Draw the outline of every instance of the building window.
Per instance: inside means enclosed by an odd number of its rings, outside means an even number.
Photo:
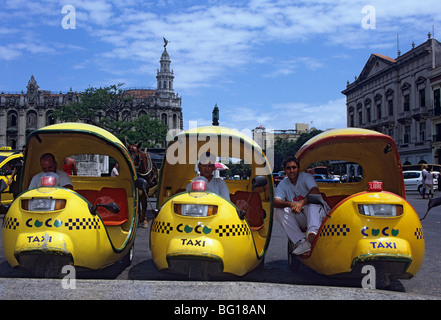
[[[366,109],[366,117],[367,119],[366,118],[367,123],[370,123],[371,121],[371,109],[370,107]]]
[[[426,89],[423,89],[419,90],[419,106],[420,108],[424,108],[426,107],[425,90]]]
[[[435,141],[441,141],[441,124],[436,124],[436,132]]]
[[[11,112],[8,114],[7,123],[7,127],[17,127],[17,114],[15,112]]]
[[[126,110],[127,111],[123,111],[122,116],[122,121],[125,122],[130,122],[131,120],[131,114],[130,112]]]
[[[37,124],[37,114],[35,112],[31,111],[30,111],[27,116],[27,127],[30,128],[36,128]]]
[[[404,94],[404,104],[403,106],[404,112],[409,111],[410,111],[410,94],[406,94],[405,96]]]
[[[441,114],[441,104],[440,93],[440,89],[436,89],[435,91],[434,89],[434,115],[436,115],[436,116]]]
[[[380,120],[382,116],[382,107],[381,103],[378,103],[376,107],[377,107],[377,119],[379,119]]]
[[[389,99],[391,100],[388,100],[388,114],[389,116],[393,116],[394,112],[393,105],[393,99]]]
[[[178,127],[177,122],[177,115],[175,114],[173,114],[173,129],[176,129]]]
[[[55,118],[54,118],[52,113],[53,113],[52,111],[48,111],[46,115],[46,125],[51,125],[56,123]]]
[[[420,125],[420,141],[423,142],[425,141],[426,137],[426,124],[425,122],[421,122]]]
[[[161,120],[163,124],[167,125],[168,123],[167,119],[168,119],[166,112],[165,114],[164,112],[161,116]]]
[[[411,137],[411,129],[410,125],[406,125],[404,129],[404,142],[405,144],[410,143]]]

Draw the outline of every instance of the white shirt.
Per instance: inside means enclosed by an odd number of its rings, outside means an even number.
[[[433,176],[432,172],[428,172],[427,170],[423,169],[422,174],[422,182],[426,184],[433,184]]]
[[[280,199],[283,201],[292,201],[296,202],[300,200],[305,198],[313,187],[317,187],[314,177],[310,174],[305,172],[300,172],[298,178],[296,185],[292,184],[289,178],[286,178],[281,181],[276,188],[275,197]]]
[[[67,185],[73,185],[71,180],[68,174],[62,170],[61,170],[56,169],[56,173],[59,177],[58,186],[62,186],[63,187]],[[31,181],[28,189],[36,188],[40,186],[41,186],[41,177],[44,173],[45,172],[40,172],[33,177]]]

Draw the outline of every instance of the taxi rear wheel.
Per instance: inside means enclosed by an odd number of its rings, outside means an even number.
[[[129,251],[123,258],[121,261],[122,265],[125,267],[127,267],[131,265],[133,259],[134,253],[134,246],[133,244]]]
[[[51,278],[58,279],[62,278],[62,270],[64,266],[72,264],[69,257],[57,256],[43,255],[36,260],[34,267],[32,270],[32,276],[39,278]]]
[[[388,288],[391,284],[390,275],[387,271],[387,269],[383,264],[379,263],[374,265],[375,267],[375,271],[376,289],[383,290]]]

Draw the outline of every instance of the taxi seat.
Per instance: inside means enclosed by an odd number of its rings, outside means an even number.
[[[257,192],[253,192],[250,200],[248,209],[245,216],[250,226],[251,230],[255,231],[259,230],[263,227],[265,214],[262,205],[260,194]],[[236,204],[236,201],[241,199],[247,202],[251,192],[240,191],[236,191],[234,194],[230,195],[230,198],[233,203]]]
[[[326,194],[322,193],[321,194],[322,196],[325,201],[327,202],[331,209],[333,209],[337,204],[349,196],[345,195],[342,195],[326,196]]]
[[[98,196],[99,192],[99,190],[93,190],[83,189],[81,190],[75,190],[75,191],[92,204],[94,203]]]
[[[119,213],[113,213],[104,208],[100,207],[99,206],[97,210],[100,216],[103,221],[104,225],[109,226],[116,226],[121,225],[127,221],[128,221],[128,212],[127,197],[126,192],[124,188],[115,188],[103,187],[99,192],[94,204],[106,204],[112,202],[116,203],[120,209]]]

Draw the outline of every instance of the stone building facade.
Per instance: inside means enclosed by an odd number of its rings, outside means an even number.
[[[1,92],[0,97],[0,146],[10,146],[14,149],[18,149],[25,144],[27,135],[33,131],[56,122],[52,115],[53,111],[65,104],[81,101],[81,95],[77,92],[70,91],[66,93],[57,93],[41,89],[32,74],[25,91],[10,93]],[[174,91],[174,72],[170,69],[171,61],[165,47],[161,56],[160,63],[160,68],[157,72],[157,89],[129,88],[124,91],[133,96],[133,100],[121,111],[121,118],[127,121],[133,120],[142,115],[148,115],[152,118],[160,120],[168,126],[169,130],[178,131],[183,129],[182,100]]]
[[[404,54],[398,53],[398,57],[394,59],[380,54],[372,54],[358,77],[352,83],[348,83],[346,89],[341,92],[346,95],[347,117],[347,126],[371,129],[391,136],[396,142],[398,146],[402,164],[435,163],[441,163],[441,117],[440,100],[441,78],[441,44],[429,34],[429,40],[418,46],[412,45],[412,49]]]

